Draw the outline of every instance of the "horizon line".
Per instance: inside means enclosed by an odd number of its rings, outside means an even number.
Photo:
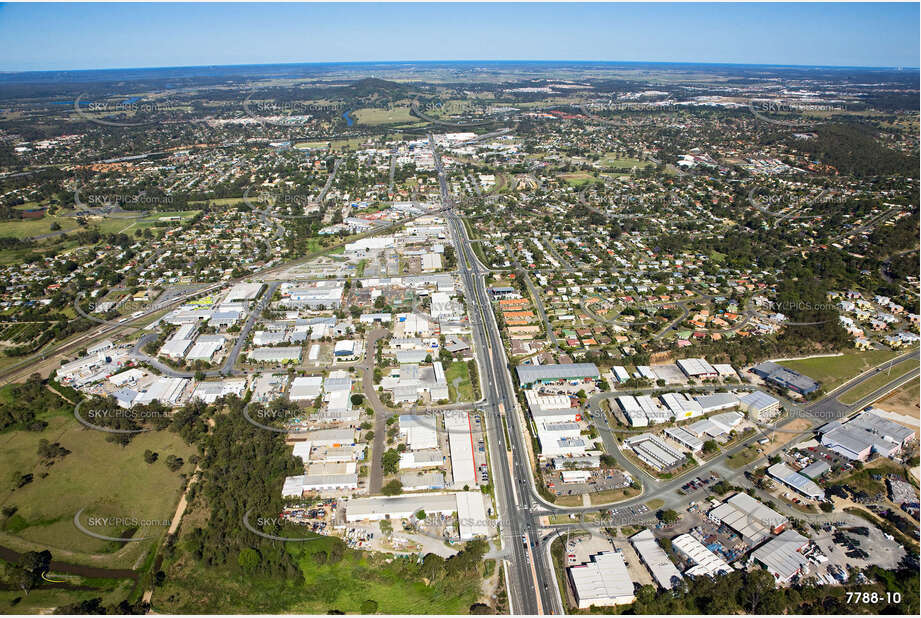
[[[527,63],[616,64],[626,65],[631,64],[748,67],[757,67],[781,69],[833,69],[894,70],[898,71],[921,70],[920,66],[894,66],[797,64],[755,63],[708,61],[658,61],[636,60],[587,60],[533,59],[529,60],[515,59],[481,59],[447,60],[432,59],[428,60],[360,60],[340,61],[336,60],[314,61],[269,62],[234,64],[206,64],[81,68],[13,69],[0,69],[1,75],[13,75],[43,73],[68,73],[143,70],[222,68],[321,65],[350,65],[373,64],[392,65],[403,64],[500,63]]]

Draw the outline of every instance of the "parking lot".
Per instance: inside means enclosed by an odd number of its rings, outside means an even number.
[[[587,471],[592,475],[586,482],[566,483],[562,480],[562,471],[553,469],[549,465],[544,475],[548,486],[548,490],[558,496],[563,495],[579,495],[617,489],[621,489],[630,485],[632,479],[628,473],[619,470],[609,469],[602,469]]]
[[[686,482],[678,491],[683,495],[692,495],[697,494],[706,495],[706,493],[712,485],[719,481],[719,477],[716,473],[712,472],[710,474],[700,475]]]

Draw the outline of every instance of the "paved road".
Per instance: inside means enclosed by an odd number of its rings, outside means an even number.
[[[554,579],[548,563],[540,554],[538,513],[541,508],[530,476],[530,461],[524,443],[503,345],[487,294],[484,276],[488,270],[476,259],[464,226],[454,211],[440,155],[430,134],[441,191],[441,196],[458,258],[458,268],[466,291],[475,351],[478,361],[484,397],[483,410],[486,423],[495,492],[499,511],[503,544],[508,550],[509,600],[513,614],[562,613],[554,595],[547,593]],[[510,444],[506,445],[505,433],[502,426],[503,419],[507,424]]]
[[[331,187],[337,173],[342,162],[342,158],[338,158],[334,163],[333,169],[328,178],[322,190],[318,197],[318,202],[321,204],[325,203],[326,195]]]
[[[374,412],[374,437],[372,446],[368,488],[370,496],[380,494],[383,479],[382,462],[382,456],[385,444],[386,428],[386,422],[392,413],[380,402],[378,394],[374,388],[374,371],[377,345],[379,340],[390,335],[388,329],[375,329],[368,334],[365,357],[357,366],[362,372],[362,384],[364,394]]]

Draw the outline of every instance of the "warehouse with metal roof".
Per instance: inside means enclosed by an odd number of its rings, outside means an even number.
[[[572,364],[520,365],[516,368],[520,386],[526,387],[539,382],[546,383],[561,380],[590,379],[600,380],[600,373],[595,363],[574,363]]]
[[[671,589],[681,581],[682,577],[680,572],[663,549],[657,542],[653,534],[648,528],[630,537],[631,542],[637,553],[656,581],[665,590]]]
[[[800,553],[810,542],[806,537],[791,529],[784,532],[780,535],[757,549],[752,554],[751,559],[761,565],[774,576],[776,583],[787,583],[798,574],[808,573],[808,559]]]
[[[568,570],[578,608],[585,609],[594,606],[610,606],[633,603],[635,600],[634,587],[622,555],[616,552],[602,552],[591,557],[590,561],[581,565],[571,566]]]
[[[703,575],[712,577],[716,575],[729,573],[734,569],[721,558],[709,550],[699,541],[689,534],[683,534],[672,539],[672,547],[682,555],[692,562],[693,566],[685,571],[685,575],[693,577]]]
[[[783,463],[778,463],[769,467],[767,471],[769,475],[788,487],[809,498],[816,500],[824,500],[825,494],[823,490],[813,481],[807,477],[791,469]]]
[[[723,524],[735,531],[747,544],[754,545],[773,534],[781,532],[788,521],[785,517],[743,492],[739,492],[711,510],[708,514],[709,518],[715,522]]]

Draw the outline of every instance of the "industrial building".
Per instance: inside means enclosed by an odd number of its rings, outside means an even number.
[[[786,531],[754,551],[751,556],[751,560],[759,564],[774,576],[776,582],[780,584],[787,584],[797,575],[808,573],[809,560],[800,552],[809,545],[809,539],[792,529]]]
[[[913,438],[914,432],[908,428],[875,414],[870,410],[866,410],[845,423],[834,421],[820,428],[821,440],[822,445],[851,460],[865,461],[874,453],[888,457],[895,455]]]
[[[779,411],[781,405],[779,400],[761,391],[754,391],[743,396],[739,400],[739,405],[742,410],[748,413],[749,417],[753,420],[761,422],[765,422],[776,415]]]
[[[345,520],[350,523],[361,521],[379,521],[385,519],[408,519],[422,510],[427,514],[440,514],[449,516],[457,512],[460,539],[465,541],[478,537],[487,537],[489,530],[489,523],[484,502],[484,494],[476,491],[471,492],[414,494],[388,497],[380,496],[352,499],[346,503]]]
[[[807,395],[819,389],[819,383],[814,380],[795,371],[773,362],[768,361],[755,366],[750,371],[764,380],[764,381],[781,388],[787,389],[802,395]]]
[[[399,428],[399,435],[405,439],[408,447],[411,451],[416,451],[430,449],[435,449],[439,446],[436,427],[437,417],[433,414],[427,414],[425,415],[400,415],[398,424]]]
[[[697,452],[702,450],[704,442],[698,436],[682,427],[672,427],[665,430],[665,434],[670,438],[682,446],[689,449],[693,452]]]
[[[623,442],[632,449],[640,460],[653,468],[664,472],[677,467],[685,462],[686,458],[684,454],[668,445],[656,436],[649,433],[645,433],[627,439]]]
[[[532,417],[536,423],[547,422],[575,422],[582,419],[578,408],[573,408],[571,398],[567,395],[544,395],[533,389],[525,390],[525,397]]]
[[[448,434],[451,462],[453,487],[460,488],[465,486],[472,487],[477,486],[473,448],[472,428],[468,412],[456,412],[445,412],[444,417],[445,430]]]
[[[595,363],[574,363],[572,364],[528,365],[519,365],[516,369],[519,382],[522,388],[527,388],[536,383],[550,383],[562,380],[584,380],[589,379],[600,380],[600,373]]]
[[[769,467],[767,471],[770,476],[786,486],[796,491],[805,497],[816,500],[825,500],[825,493],[816,483],[807,477],[791,469],[783,463],[778,463]]]
[[[731,393],[715,393],[711,394],[695,396],[694,399],[701,407],[704,414],[715,412],[722,410],[729,410],[739,406],[739,398],[735,395]]]
[[[540,444],[542,457],[567,456],[575,456],[584,455],[588,443],[581,437],[581,428],[579,424],[574,422],[558,422],[548,423],[537,423],[537,437]]]
[[[652,397],[645,395],[640,395],[635,398],[640,407],[651,425],[659,424],[671,421],[673,417],[671,413],[658,405]]]
[[[676,420],[682,420],[697,417],[703,415],[703,409],[698,402],[681,393],[665,393],[660,398],[662,402]]]
[[[704,575],[712,577],[718,575],[731,573],[732,569],[724,560],[709,550],[694,537],[689,534],[683,534],[672,539],[672,547],[681,555],[693,563],[693,566],[685,571],[685,575],[693,577]]]
[[[635,397],[627,395],[617,397],[616,400],[625,419],[631,427],[645,427],[649,425],[649,419]]]
[[[635,599],[633,582],[630,578],[622,554],[615,552],[603,552],[593,555],[589,562],[569,567],[568,571],[577,605],[581,610],[594,606],[611,606],[634,603]]]
[[[660,587],[667,590],[674,588],[682,579],[681,573],[669,558],[665,551],[657,542],[653,534],[648,528],[630,537],[633,547]]]
[[[277,363],[290,362],[300,362],[302,351],[301,347],[297,346],[289,346],[285,347],[262,347],[256,348],[248,353],[248,358],[253,362]]]
[[[755,545],[771,535],[780,533],[788,522],[787,518],[768,507],[745,493],[739,492],[724,502],[709,511],[708,516],[711,520],[719,524],[723,524],[735,531],[748,545]]]
[[[710,379],[718,377],[718,371],[705,360],[701,358],[693,358],[689,359],[682,359],[675,362],[681,370],[688,378],[703,379]]]

